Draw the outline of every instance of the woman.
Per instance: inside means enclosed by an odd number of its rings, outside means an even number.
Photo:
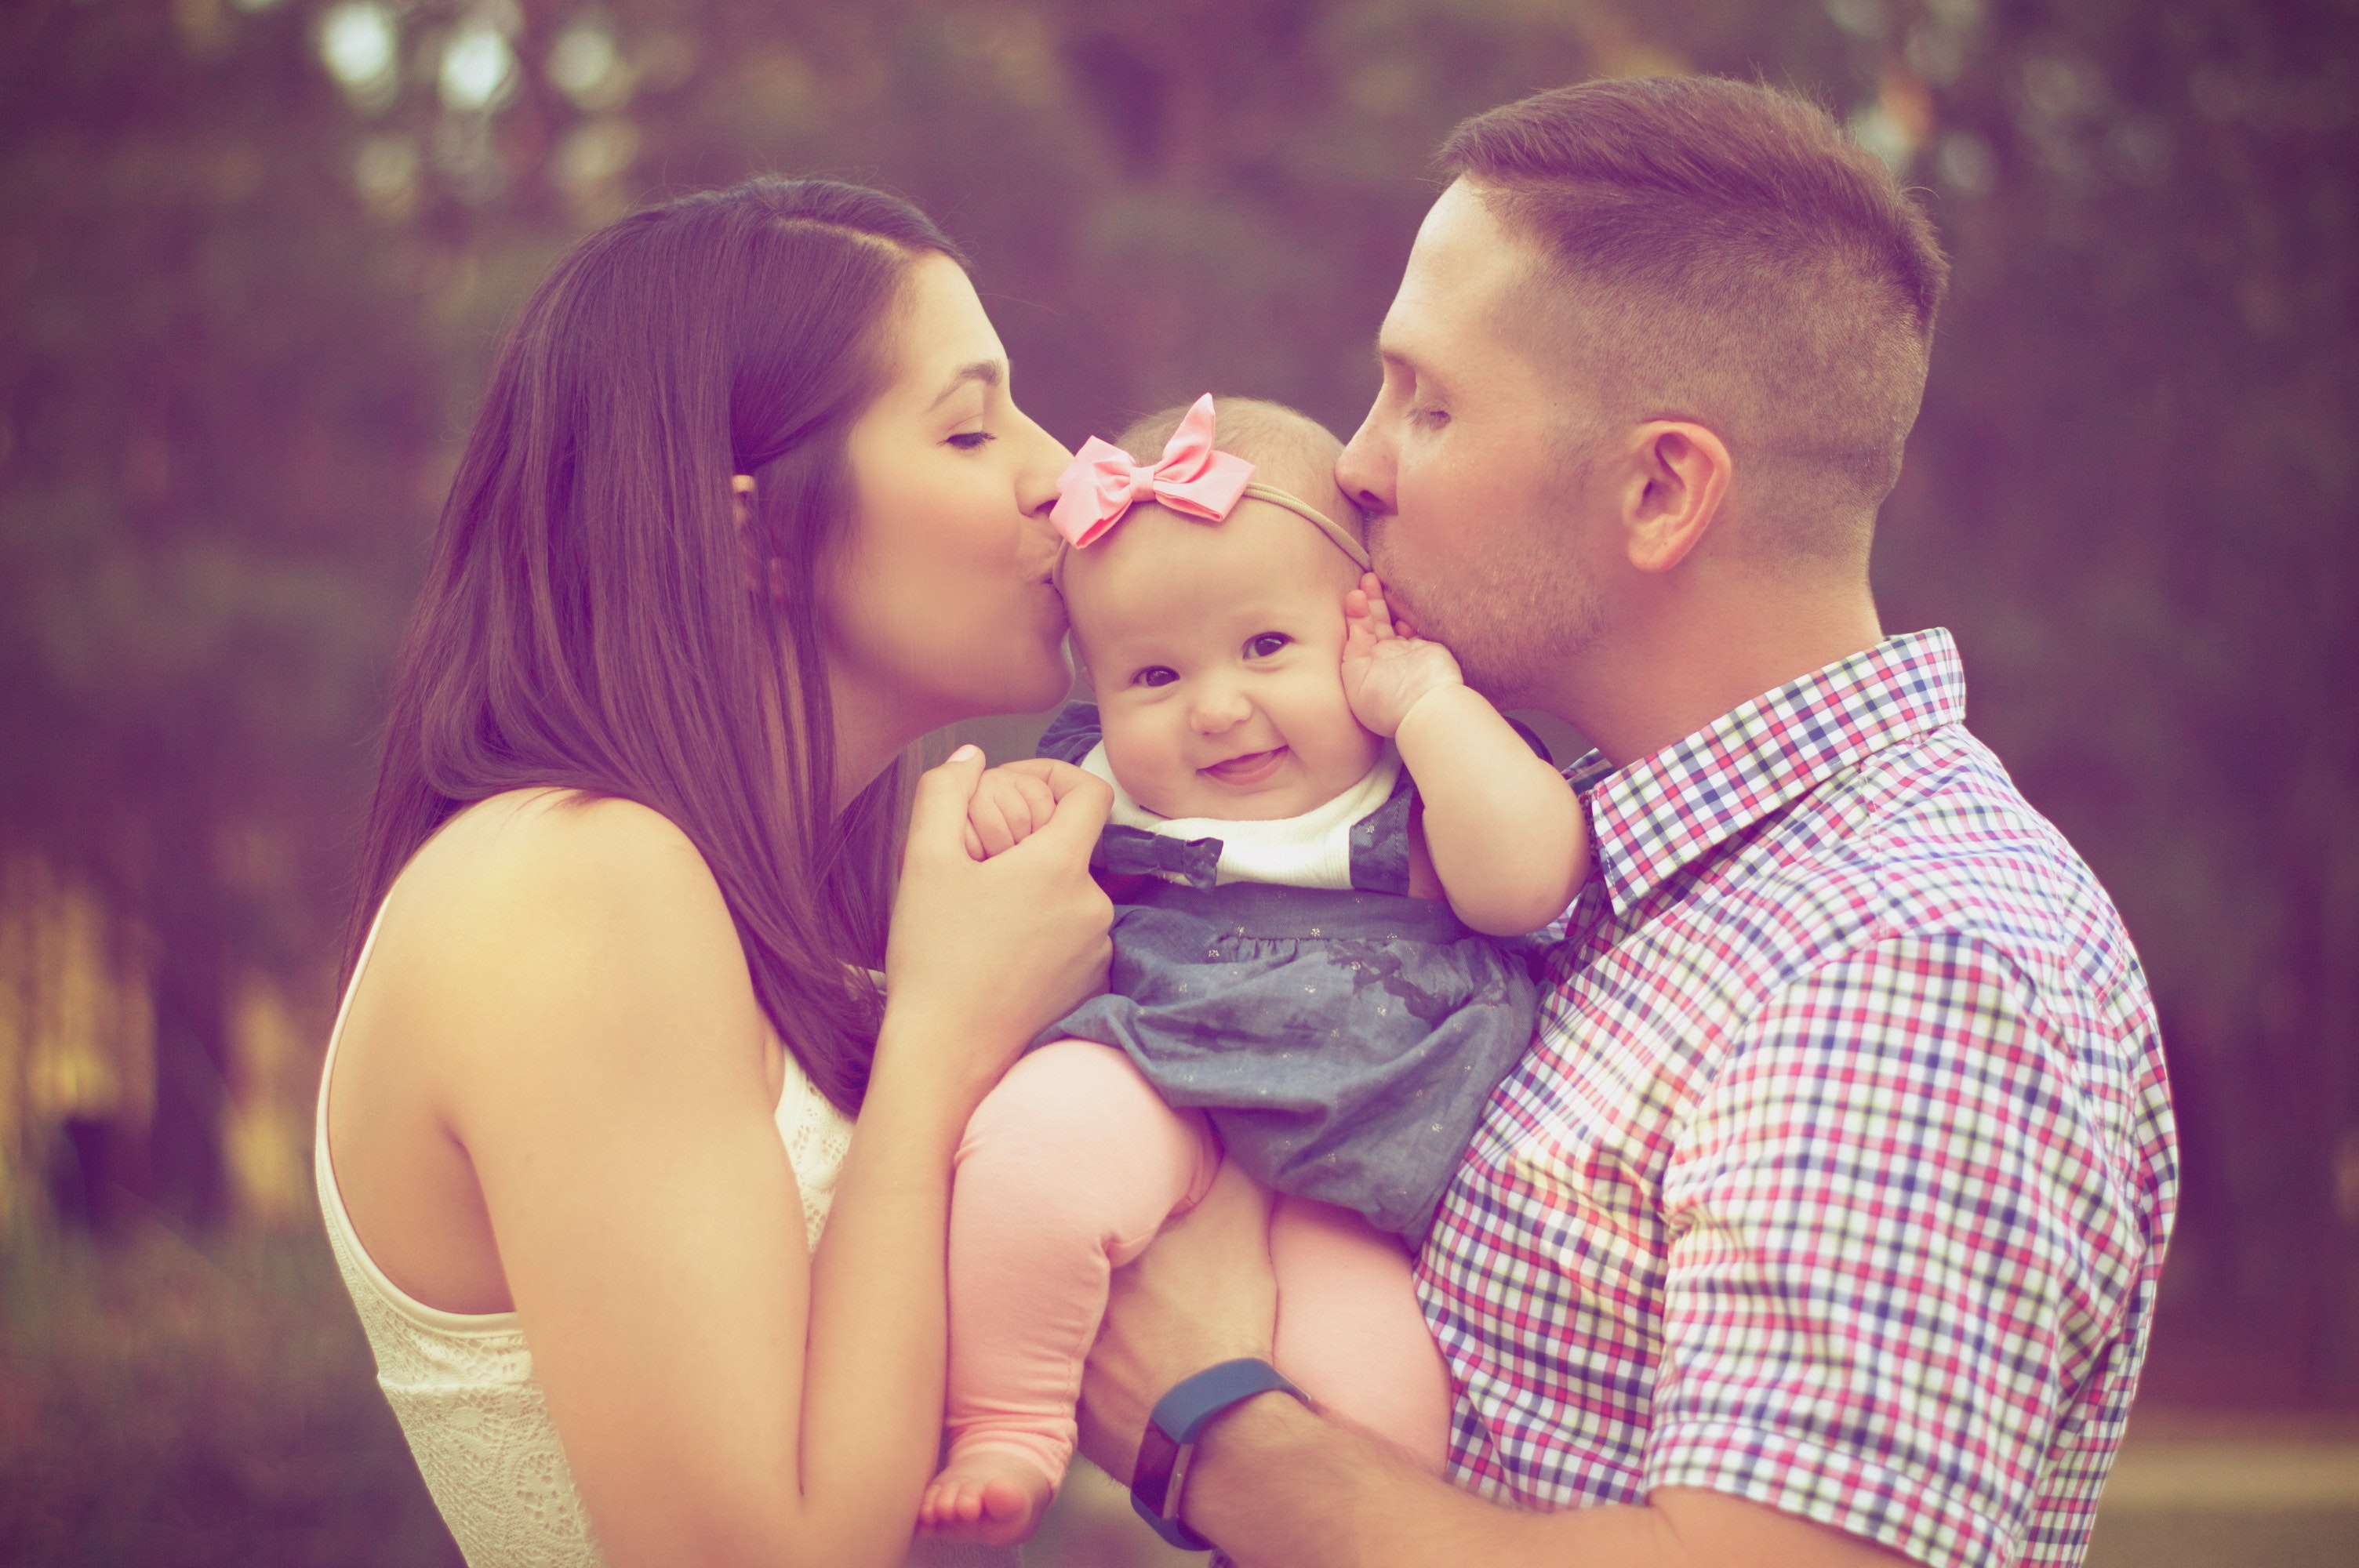
[[[1108,797],[1077,772],[1063,780],[1049,832],[984,864],[962,851],[964,809],[983,761],[969,747],[918,783],[897,894],[892,891],[903,749],[957,718],[1047,706],[1066,686],[1047,514],[1066,452],[1012,404],[1005,354],[951,245],[913,208],[852,186],[766,180],[637,213],[582,241],[534,295],[503,351],[441,520],[431,570],[405,648],[369,832],[346,997],[323,1076],[317,1167],[323,1211],[387,1391],[438,1505],[472,1563],[899,1563],[937,1451],[944,1342],[942,1265],[950,1162],[967,1113],[1031,1034],[1103,981],[1109,907],[1085,871]]]

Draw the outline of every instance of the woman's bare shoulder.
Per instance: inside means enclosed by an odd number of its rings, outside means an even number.
[[[451,819],[415,857],[397,883],[397,902],[436,926],[542,918],[568,925],[619,919],[636,925],[653,915],[670,920],[727,914],[712,872],[684,831],[661,813],[633,801],[555,790],[515,791],[478,803]]]
[[[665,1010],[715,1024],[759,1019],[737,934],[714,877],[685,833],[662,814],[631,801],[537,790],[492,797],[453,818],[409,863],[388,898],[380,944],[410,993],[455,1044],[484,1028],[512,1031],[519,1016],[568,1019]],[[524,1044],[508,1032],[503,1049]]]

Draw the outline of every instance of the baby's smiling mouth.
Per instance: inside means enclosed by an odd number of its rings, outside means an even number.
[[[1288,748],[1281,746],[1276,749],[1243,754],[1203,768],[1200,772],[1222,783],[1234,784],[1251,784],[1262,782],[1275,773],[1287,755]]]

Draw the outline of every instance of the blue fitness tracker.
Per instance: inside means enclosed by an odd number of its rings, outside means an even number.
[[[1212,1419],[1239,1402],[1265,1392],[1280,1391],[1309,1403],[1299,1389],[1263,1359],[1243,1358],[1214,1365],[1182,1380],[1158,1400],[1143,1435],[1130,1486],[1134,1508],[1165,1541],[1186,1551],[1208,1551],[1212,1544],[1185,1525],[1179,1517],[1182,1491],[1197,1438]]]

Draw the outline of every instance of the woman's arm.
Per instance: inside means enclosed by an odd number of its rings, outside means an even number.
[[[950,1158],[967,1111],[1030,1033],[1103,977],[1107,904],[1084,871],[1104,801],[1084,795],[1024,853],[975,865],[958,840],[979,757],[929,773],[921,788],[894,936],[894,989],[866,1104],[818,1260],[806,1256],[799,1194],[774,1122],[769,1038],[726,906],[702,860],[673,825],[645,808],[611,801],[536,811],[508,829],[462,914],[438,932],[440,982],[405,1034],[436,1043],[445,1125],[470,1159],[557,1429],[609,1561],[615,1563],[897,1563],[935,1456],[943,1356],[942,1256]]]
[[[1517,935],[1537,929],[1561,914],[1588,872],[1590,855],[1586,823],[1578,796],[1548,762],[1538,756],[1488,700],[1465,685],[1455,659],[1445,647],[1395,626],[1373,573],[1347,598],[1348,635],[1343,660],[1345,693],[1362,724],[1394,740],[1419,790],[1427,850],[1452,908],[1470,927],[1492,935]]]
[[[804,1495],[860,1511],[897,1564],[914,1528],[919,1497],[940,1460],[946,1348],[945,1260],[951,1162],[970,1112],[1032,1038],[1075,1003],[1104,989],[1113,905],[1088,873],[1088,860],[1113,802],[1110,788],[1073,767],[1045,774],[1049,811],[1025,843],[979,864],[964,847],[969,805],[984,762],[972,748],[921,781],[887,946],[888,1002],[871,1082],[814,1266],[802,1466]],[[811,1562],[861,1561],[814,1552]]]

